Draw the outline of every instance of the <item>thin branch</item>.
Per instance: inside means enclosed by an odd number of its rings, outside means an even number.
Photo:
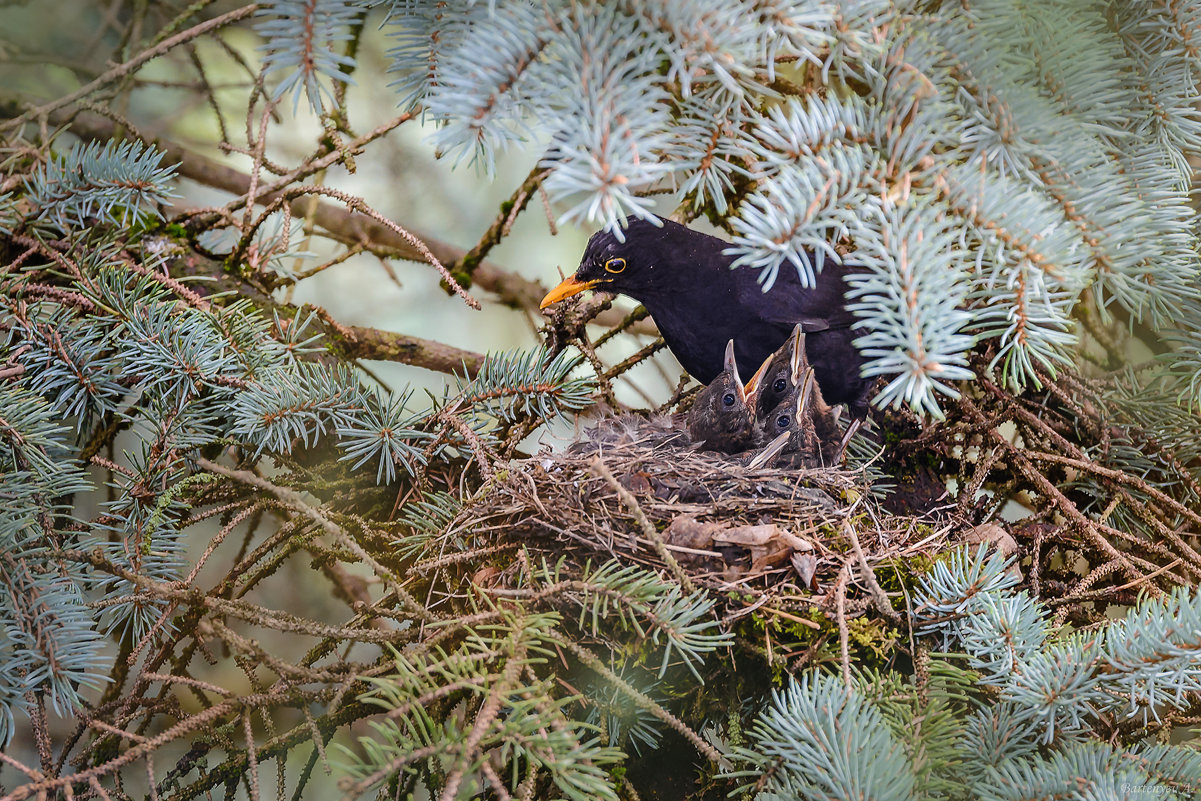
[[[685,592],[692,593],[697,590],[691,578],[682,568],[668,549],[660,533],[650,522],[632,494],[619,483],[601,459],[597,457],[592,460],[590,469],[594,474],[602,478],[618,496],[639,525],[645,536],[653,543],[657,553],[670,570]]]
[[[295,510],[307,516],[315,522],[328,534],[375,570],[376,574],[388,581],[393,592],[416,615],[424,620],[434,620],[433,616],[391,577],[391,572],[363,549],[356,540],[316,508],[307,502],[299,492],[276,485],[249,471],[230,469],[204,458],[197,458],[197,464],[204,470],[227,477],[267,492]]]
[[[850,561],[848,558],[839,573],[833,589],[835,597],[835,612],[839,635],[840,661],[843,680],[848,689],[853,689],[853,684],[850,667],[849,640],[849,628],[846,615],[846,603],[847,585],[850,574]]]
[[[892,606],[887,596],[876,580],[875,574],[868,562],[859,540],[855,527],[848,518],[843,520],[843,529],[850,540],[861,570],[861,574],[865,582],[878,610],[890,620],[897,624],[902,623],[903,618]]]
[[[441,342],[379,329],[355,326],[345,326],[353,338],[338,339],[343,352],[348,358],[390,361],[414,365],[445,373],[465,374],[470,378],[475,378],[484,360],[484,355],[477,352],[461,349]]]
[[[410,243],[386,227],[361,214],[332,203],[318,202],[313,209],[311,198],[298,198],[287,205],[291,215],[301,218],[311,217],[313,223],[328,232],[335,240],[351,246],[362,245],[378,255],[420,261],[423,257]],[[178,164],[178,174],[207,186],[223,190],[237,196],[247,195],[251,178],[245,173],[169,142],[146,141],[164,152],[165,161]],[[520,310],[537,310],[548,289],[543,283],[529,280],[490,261],[484,260],[477,264],[471,274],[472,285],[493,293],[503,305]],[[88,141],[107,140],[116,134],[117,126],[110,120],[93,117],[78,117],[68,121],[73,133]],[[467,251],[408,227],[410,232],[424,243],[435,257],[444,264],[458,264]],[[303,175],[288,173],[269,186],[256,199],[257,203],[270,204],[286,184]],[[402,115],[349,144],[351,151],[411,117]],[[625,315],[616,309],[597,314],[594,323],[613,327],[621,324]],[[629,330],[643,335],[655,335],[658,330],[650,323],[640,322]],[[339,160],[331,154],[309,165],[314,172]]]
[[[12,130],[30,121],[43,118],[60,109],[64,108],[89,95],[107,84],[128,76],[146,63],[171,51],[175,47],[254,14],[259,8],[258,4],[252,3],[202,23],[162,41],[153,47],[140,53],[132,59],[114,67],[71,94],[45,105],[32,109],[9,121],[0,125],[0,130]]]

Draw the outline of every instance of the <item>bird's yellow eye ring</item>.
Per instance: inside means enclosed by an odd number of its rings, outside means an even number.
[[[610,273],[617,274],[623,272],[626,268],[627,264],[625,259],[621,257],[615,257],[607,260],[604,265],[605,270]]]

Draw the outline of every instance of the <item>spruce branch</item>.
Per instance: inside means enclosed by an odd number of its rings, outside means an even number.
[[[450,652],[438,649],[410,654],[393,653],[391,675],[370,679],[375,688],[362,699],[385,710],[385,718],[375,724],[375,736],[359,739],[362,755],[347,752],[356,781],[345,788],[353,797],[409,765],[443,755],[451,760],[436,788],[441,798],[463,798],[466,779],[480,772],[494,753],[513,767],[525,763],[544,773],[567,799],[616,798],[602,767],[616,760],[618,752],[597,743],[586,726],[564,715],[570,699],[555,698],[549,681],[533,676],[533,668],[543,663],[555,636],[557,614],[531,614],[518,608],[500,612],[495,623],[469,629],[460,647]],[[447,712],[460,701],[471,707],[471,725],[465,729]]]
[[[588,650],[573,640],[565,638],[556,638],[557,644],[603,678],[641,708],[689,740],[698,751],[713,763],[720,762],[722,755],[698,733],[673,714],[608,668],[603,662]]]
[[[183,43],[196,39],[254,14],[260,6],[253,3],[208,20],[163,40],[129,60],[107,71],[71,94],[26,112],[0,125],[0,130],[11,131],[28,122],[46,119],[48,115],[73,104],[107,85],[134,73],[146,63],[167,53]]]
[[[345,336],[340,336],[335,332],[333,337],[348,358],[371,360],[394,361],[418,366],[444,373],[459,373],[474,379],[479,373],[487,357],[480,353],[459,348],[434,340],[379,329],[356,326],[346,326]]]
[[[798,681],[790,681],[783,691],[773,691],[769,707],[750,730],[756,749],[738,748],[734,753],[764,778],[756,787],[765,799],[797,797],[827,800],[864,797],[905,801],[916,798],[913,771],[905,753],[881,713],[863,697],[854,684],[847,686],[840,678],[810,670]],[[855,732],[853,746],[848,732]]]
[[[548,585],[533,593],[532,597],[550,597],[561,594],[579,594],[580,625],[587,624],[594,637],[604,635],[602,621],[613,614],[630,631],[664,648],[658,673],[660,679],[665,675],[675,653],[696,679],[701,678],[698,668],[707,654],[728,644],[731,635],[716,631],[718,625],[713,616],[714,602],[700,591],[686,592],[676,583],[667,581],[636,566],[621,567],[617,562],[610,561],[597,568],[586,568],[580,578],[572,581],[562,581],[556,569],[544,565],[538,577]]]
[[[569,412],[582,409],[592,404],[593,383],[587,379],[570,377],[577,363],[567,351],[555,354],[545,349],[488,354],[474,377],[463,385],[458,396],[460,402],[492,415],[505,423],[512,424],[524,418],[533,418],[546,421],[555,420]]]
[[[884,0],[601,3],[592,0],[268,3],[196,26],[203,0],[177,13],[144,3],[102,27],[117,31],[116,68],[69,64],[89,87],[41,110],[2,105],[12,135],[0,157],[0,733],[14,744],[0,762],[11,797],[149,794],[184,801],[221,787],[265,793],[273,759],[280,793],[316,794],[328,742],[359,726],[347,794],[633,797],[674,729],[710,760],[709,770],[743,767],[761,798],[1004,798],[1129,794],[1122,784],[1192,796],[1201,774],[1195,751],[1167,744],[1201,709],[1197,602],[1199,501],[1197,236],[1190,189],[1199,145],[1197,2],[899,7]],[[619,332],[652,330],[599,298],[551,313],[547,349],[482,355],[407,336],[344,325],[319,308],[297,309],[271,296],[362,252],[441,263],[452,280],[532,311],[545,289],[484,260],[537,190],[549,212],[597,227],[655,208],[683,220],[704,215],[731,235],[734,257],[763,278],[856,264],[854,312],[884,404],[946,415],[936,428],[905,414],[876,415],[887,444],[882,460],[952,487],[962,519],[978,523],[1018,499],[1032,516],[1007,528],[1031,560],[1029,584],[1014,584],[1006,558],[972,550],[937,558],[923,583],[878,567],[893,547],[850,516],[821,620],[776,572],[738,590],[671,557],[713,553],[662,542],[649,525],[684,496],[638,498],[632,552],[656,568],[588,560],[604,550],[539,500],[509,516],[485,513],[550,462],[524,463],[526,435],[622,389],[626,371],[663,346],[658,340],[606,358]],[[367,168],[384,135],[423,117],[437,149],[484,165],[504,148],[527,147],[536,165],[461,250],[384,221],[321,184]],[[360,133],[347,81],[373,64],[364,8],[380,4],[396,48],[390,75],[407,110]],[[147,137],[147,88],[158,103],[184,92],[246,173]],[[379,355],[456,374],[444,393],[370,391],[348,360]],[[916,613],[912,678],[902,658],[870,671],[877,631],[892,638],[894,579]],[[319,141],[283,157],[278,134],[301,95],[325,106]],[[174,174],[232,193],[220,207],[180,209],[159,220]],[[1140,338],[1165,358],[1113,374],[1072,373],[1084,350],[1107,370]],[[291,273],[301,222],[336,245],[320,265]],[[913,520],[916,545],[898,553],[911,568],[960,524]],[[273,609],[279,585],[315,572],[329,580]],[[275,42],[248,56],[230,38],[262,21]],[[768,646],[723,653],[735,633],[763,625]],[[764,697],[769,668],[794,693],[800,701]],[[614,483],[579,464],[581,494]],[[194,69],[186,80],[148,80],[144,65],[157,69]],[[86,140],[52,155],[53,137],[67,131]],[[842,678],[802,669],[813,662],[841,663]],[[236,82],[224,84],[217,56],[232,61]],[[226,667],[252,690],[230,692]],[[241,99],[244,133],[227,113]]]
[[[376,219],[333,203],[318,201],[311,211],[312,220],[336,239],[349,245],[368,243],[372,251],[384,255],[419,261],[426,260],[413,243]],[[179,175],[239,196],[248,195],[251,179],[245,173],[174,144],[162,143],[166,162],[178,164]],[[548,289],[541,284],[519,276],[490,261],[482,260],[471,274],[471,283],[496,294],[502,302],[515,308],[536,309]],[[294,181],[337,162],[342,155],[334,151],[318,159],[308,168],[283,174],[277,181],[262,187],[254,202],[265,205],[274,201],[282,190]],[[110,120],[98,120],[93,117],[78,117],[71,121],[71,129],[88,139],[106,139],[116,134],[116,127]],[[413,232],[414,236],[428,247],[435,259],[444,264],[453,264],[461,260],[465,251],[423,233]],[[356,139],[348,146],[356,150],[386,134],[395,127],[413,118],[413,114],[403,114]],[[299,196],[286,204],[294,217],[303,218],[310,215],[310,200]],[[619,318],[614,314],[606,323],[615,324]]]
[[[241,470],[231,470],[204,458],[197,458],[197,464],[207,471],[228,477],[270,493],[299,512],[309,517],[341,545],[375,568],[381,577],[390,577],[390,572],[368,554],[340,527],[293,490],[275,485],[249,471]],[[424,607],[405,590],[397,584],[391,582],[390,588],[412,613],[421,619],[432,619]]]
[[[60,158],[53,158],[42,168],[35,171],[26,181],[27,197],[36,211],[36,219],[47,219],[62,231],[87,224],[94,216],[101,225],[130,226],[144,215],[159,216],[153,204],[167,202],[171,196],[170,183],[175,171],[173,166],[160,166],[164,155],[135,141],[121,143],[111,141],[102,146],[97,143],[74,146]]]
[[[338,105],[338,91],[328,84],[344,85],[352,82],[347,70],[353,67],[355,61],[349,56],[335,52],[335,47],[351,40],[353,28],[362,12],[357,6],[335,0],[266,0],[257,11],[256,32],[266,41],[262,48],[268,52],[263,63],[264,76],[270,78],[275,73],[283,73],[284,77],[276,88],[274,99],[278,99],[291,92],[293,99],[293,111],[297,110],[302,94],[315,112],[325,111],[325,101]]]

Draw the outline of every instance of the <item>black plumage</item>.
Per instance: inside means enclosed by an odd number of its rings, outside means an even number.
[[[730,243],[671,221],[631,219],[621,242],[613,232],[601,231],[592,236],[576,272],[544,297],[543,307],[587,289],[627,294],[645,305],[667,344],[686,371],[705,385],[713,381],[723,370],[725,344],[733,338],[740,375],[746,382],[762,362],[779,348],[798,323],[806,333],[806,352],[827,403],[847,404],[854,419],[865,417],[871,381],[860,376],[862,358],[851,342],[859,335],[853,315],[846,309],[844,276],[856,268],[830,263],[818,274],[816,287],[803,288],[795,269],[780,269],[774,287],[764,294],[753,269],[729,269],[734,257],[724,253]]]

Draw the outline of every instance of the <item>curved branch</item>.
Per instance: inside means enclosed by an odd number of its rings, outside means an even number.
[[[259,9],[258,4],[250,4],[204,22],[160,42],[153,47],[140,53],[134,58],[107,71],[73,93],[45,105],[30,110],[0,125],[0,129],[12,130],[27,122],[47,116],[86,97],[106,84],[130,75],[146,63],[170,51],[177,46],[211,32],[219,28],[252,15]]]
[[[407,241],[385,226],[361,214],[330,202],[315,202],[311,196],[293,199],[288,205],[289,213],[299,218],[311,219],[334,239],[348,245],[364,245],[375,254],[422,262],[423,256]],[[143,140],[165,152],[165,161],[178,163],[178,175],[241,197],[250,190],[250,177],[241,171],[183,148],[171,142]],[[535,311],[548,290],[543,283],[525,278],[491,261],[481,260],[472,268],[469,284],[493,293],[502,304],[514,309]],[[109,119],[89,115],[66,119],[52,119],[57,124],[69,124],[73,134],[87,140],[104,140],[117,135],[117,125]],[[459,264],[468,251],[410,228],[406,228],[425,244],[433,255],[444,264]],[[617,310],[609,310],[598,315],[593,321],[600,325],[613,326],[621,324],[625,315]],[[640,320],[628,329],[633,333],[656,336],[657,330],[653,324]],[[269,204],[278,196],[280,189],[274,189],[256,197],[256,203]],[[372,134],[365,134],[360,140],[369,140]]]

